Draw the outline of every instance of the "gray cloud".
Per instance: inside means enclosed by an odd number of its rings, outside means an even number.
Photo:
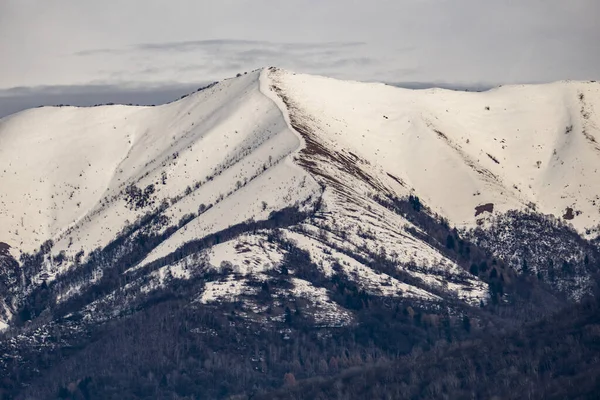
[[[398,46],[393,55],[395,62],[383,59],[388,55],[370,51],[366,43],[357,41],[337,42],[281,42],[249,40],[221,39],[157,43],[146,43],[128,46],[123,48],[88,50],[74,53],[75,57],[89,59],[91,64],[96,62],[104,67],[96,71],[95,75],[105,81],[121,80],[126,82],[131,76],[149,81],[158,80],[166,80],[170,76],[177,76],[179,80],[193,80],[197,77],[230,76],[240,72],[273,65],[289,69],[344,78],[353,78],[352,72],[367,68],[370,74],[380,77],[383,71],[377,71],[377,65],[392,66],[400,78],[414,74],[417,68],[413,65],[407,65],[407,61],[397,59],[415,51],[415,46]],[[106,69],[106,59],[111,59],[110,66],[128,65],[128,70]]]
[[[207,85],[208,82],[183,85],[167,83],[157,84],[151,87],[123,87],[112,85],[83,85],[61,86],[22,87],[0,90],[0,118],[28,109],[43,106],[52,106],[65,105],[86,107],[103,104],[159,105],[174,101]],[[390,85],[403,88],[414,89],[444,88],[454,90],[481,91],[487,90],[497,85],[485,84],[478,84],[460,85],[442,82],[402,82],[398,83],[388,82]]]
[[[26,86],[59,85],[70,95],[66,86],[101,90],[126,87],[149,85],[156,88],[161,81],[183,85],[216,80],[265,66],[277,66],[300,72],[326,75],[343,79],[392,82],[429,82],[456,87],[486,86],[508,83],[544,82],[565,79],[591,80],[600,78],[600,26],[597,22],[600,6],[599,0],[493,0],[372,0],[368,1],[322,0],[289,1],[273,0],[172,0],[168,1],[140,0],[91,2],[78,0],[0,0],[0,88]],[[23,101],[22,93],[14,101]]]
[[[310,43],[282,43],[266,41],[227,39],[217,39],[213,40],[204,40],[173,42],[159,43],[144,43],[122,48],[111,48],[95,49],[79,51],[73,53],[74,56],[88,56],[114,54],[120,55],[133,53],[138,51],[155,52],[175,51],[182,52],[205,51],[211,53],[223,51],[224,49],[245,48],[244,52],[262,52],[266,55],[271,55],[278,51],[292,52],[295,51],[312,51],[336,49],[355,48],[361,46],[365,46],[366,42],[328,42],[322,43],[318,42]]]
[[[110,103],[119,104],[158,105],[178,99],[182,96],[193,92],[206,85],[206,82],[186,85],[170,84],[161,84],[146,88],[125,88],[112,85],[83,85],[36,87],[18,87],[0,91],[0,118],[27,109],[42,106],[49,106],[68,105],[84,107]]]
[[[229,39],[221,39],[219,40],[205,40],[178,42],[141,44],[133,47],[140,50],[161,51],[169,50],[182,51],[194,51],[200,49],[217,49],[225,47],[239,47],[243,48],[262,47],[267,47],[279,49],[284,51],[330,49],[351,48],[367,45],[363,42],[329,42],[321,43],[317,42],[313,43],[280,43],[268,41],[235,40]]]
[[[166,83],[159,84],[149,87],[123,87],[112,85],[82,85],[60,86],[22,87],[0,90],[0,118],[28,109],[43,106],[54,106],[65,105],[86,107],[103,104],[159,105],[174,101],[205,86],[209,83],[205,82],[185,85]],[[408,81],[398,83],[388,82],[389,85],[409,89],[421,89],[440,88],[465,91],[484,91],[490,89],[498,85],[481,83],[465,84],[455,84],[444,82],[412,82]]]

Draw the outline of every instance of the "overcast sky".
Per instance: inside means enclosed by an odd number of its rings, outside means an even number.
[[[0,0],[0,116],[8,112],[7,103],[16,104],[14,98],[50,100],[43,96],[61,95],[66,98],[99,91],[110,96],[111,91],[133,93],[172,90],[182,90],[264,66],[273,65],[301,72],[322,74],[339,78],[391,82],[418,82],[459,85],[480,85],[550,81],[568,79],[590,80],[600,78],[600,0],[203,0]]]

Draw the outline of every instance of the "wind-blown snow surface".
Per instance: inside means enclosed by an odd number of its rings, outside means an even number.
[[[439,89],[409,90],[378,84],[339,81],[333,79],[276,71],[273,78],[300,114],[299,119],[308,125],[326,147],[353,155],[365,161],[373,175],[394,190],[401,190],[396,181],[401,181],[406,191],[413,191],[429,205],[456,225],[474,225],[477,206],[492,203],[496,211],[520,208],[530,203],[535,204],[538,211],[562,217],[570,207],[576,213],[572,223],[579,231],[599,225],[600,219],[600,170],[600,141],[599,118],[595,109],[600,106],[600,83],[564,82],[541,85],[506,86],[480,93],[459,92]]]
[[[504,87],[478,94],[434,89],[418,91],[297,74],[272,68],[227,80],[173,103],[156,107],[105,106],[90,108],[61,107],[32,109],[0,120],[0,241],[10,245],[12,253],[36,251],[45,240],[53,239],[52,255],[63,252],[68,261],[59,267],[48,259],[43,279],[51,279],[71,267],[76,254],[104,247],[128,225],[161,206],[167,220],[162,228],[177,226],[177,230],[130,271],[135,271],[172,253],[184,244],[248,220],[266,220],[272,212],[291,206],[309,208],[319,203],[318,219],[282,230],[283,237],[307,251],[326,277],[338,267],[364,290],[380,295],[438,301],[440,290],[474,306],[486,298],[486,285],[411,233],[415,227],[374,200],[375,196],[403,197],[414,193],[453,225],[472,227],[492,212],[534,207],[540,212],[568,218],[581,233],[600,223],[599,173],[600,155],[598,115],[594,109],[600,105],[599,83],[562,82],[545,85]],[[205,254],[213,268],[229,263],[240,276],[259,275],[277,267],[287,251],[267,241],[264,233],[255,232],[215,246]],[[200,301],[232,300],[245,291],[244,277],[235,283],[208,283]],[[412,278],[412,285],[372,270],[361,262],[375,254],[388,258]],[[187,264],[183,270],[181,263],[152,272],[144,291],[164,285],[166,271],[182,280],[191,276]],[[309,288],[311,282],[296,280],[294,296],[327,297],[324,288]],[[65,299],[78,290],[72,287],[65,292]]]
[[[73,254],[82,249],[86,251],[105,246],[125,226],[150,209],[150,205],[133,209],[127,206],[124,190],[132,184],[143,190],[153,184],[156,191],[150,196],[156,206],[167,198],[170,206],[167,215],[175,225],[185,214],[198,213],[200,205],[214,206],[176,233],[173,241],[179,243],[208,234],[249,219],[264,219],[273,211],[303,200],[317,191],[318,187],[302,169],[285,160],[286,156],[300,147],[298,137],[289,130],[278,108],[259,91],[259,71],[239,78],[226,81],[174,103],[158,107],[107,106],[94,108],[44,108],[27,111],[0,121],[0,185],[5,188],[0,195],[2,208],[0,240],[24,252],[31,252],[48,239],[55,239],[54,252],[65,251]],[[166,243],[155,254],[167,254],[175,248]]]

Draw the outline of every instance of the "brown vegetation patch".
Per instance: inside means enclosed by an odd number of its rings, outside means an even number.
[[[353,157],[358,161],[360,158],[360,157],[353,153],[348,151],[348,155],[349,154]]]
[[[446,141],[448,145],[456,151],[461,157],[468,166],[479,174],[486,177],[487,179],[496,183],[496,184],[500,183],[500,179],[494,174],[490,171],[484,168],[482,168],[463,151],[460,146],[452,142],[445,134],[434,127],[433,123],[425,119],[425,122],[429,128],[431,128],[438,136]],[[492,158],[493,159],[499,164],[499,160]],[[493,157],[489,153],[488,156]]]
[[[489,158],[493,160],[496,164],[500,164],[500,163],[497,158],[496,158],[492,155],[488,153],[486,153]]]
[[[590,124],[589,120],[594,110],[586,103],[584,93],[579,93],[578,97],[580,101],[581,107],[580,113],[584,121],[583,123],[584,125],[582,132],[584,136],[594,147],[598,151],[600,151],[600,147],[595,137],[586,130],[586,125]]]
[[[377,190],[381,191],[388,192],[387,188],[376,178],[372,176],[358,166],[361,164],[369,164],[354,153],[345,154],[333,150],[325,146],[319,140],[313,129],[307,123],[306,119],[292,102],[283,92],[278,86],[272,84],[271,89],[281,98],[288,110],[289,115],[292,128],[301,135],[305,142],[305,147],[299,152],[300,156],[297,162],[315,176],[319,176],[329,181],[337,190],[344,191],[348,189],[347,185],[322,168],[320,168],[319,161],[335,166],[337,170],[342,171],[363,181]]]
[[[571,207],[567,207],[565,214],[563,216],[564,219],[567,220],[573,220],[575,216],[574,211]]]
[[[434,129],[434,132],[440,137],[448,141],[448,137],[442,132],[436,129]]]
[[[399,184],[404,187],[405,187],[405,183],[399,178],[389,173],[387,173],[387,175]]]
[[[240,254],[249,252],[253,251],[244,243],[237,243],[234,247],[237,253]]]

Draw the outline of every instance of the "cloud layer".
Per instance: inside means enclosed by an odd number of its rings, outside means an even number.
[[[130,88],[113,85],[81,85],[34,87],[18,87],[0,91],[0,118],[24,110],[41,106],[56,106],[61,105],[84,106],[113,103],[118,104],[151,105],[163,104],[178,99],[182,96],[195,91],[206,84],[200,84],[177,85],[167,84],[145,88]]]
[[[598,0],[493,0],[378,0],[366,1],[344,0],[221,0],[217,2],[206,0],[139,0],[94,2],[75,0],[3,0],[0,5],[0,90],[20,86],[93,85],[137,87],[187,84],[217,80],[260,67],[273,65],[301,72],[321,74],[346,79],[394,82],[433,82],[466,85],[553,81],[564,79],[600,79],[600,26],[597,22],[600,6]]]
[[[164,81],[193,82],[203,78],[224,77],[266,66],[275,66],[339,77],[359,79],[369,79],[386,72],[389,64],[381,63],[381,59],[365,42],[350,42],[301,43],[220,39],[157,43],[146,43],[125,47],[93,49],[76,52],[72,55],[86,62],[105,66],[95,74],[98,78],[107,82],[149,82]],[[395,51],[394,57],[401,57],[414,48],[406,48]],[[409,75],[411,71],[407,67],[403,75]],[[129,65],[127,70],[122,70],[121,65]]]

